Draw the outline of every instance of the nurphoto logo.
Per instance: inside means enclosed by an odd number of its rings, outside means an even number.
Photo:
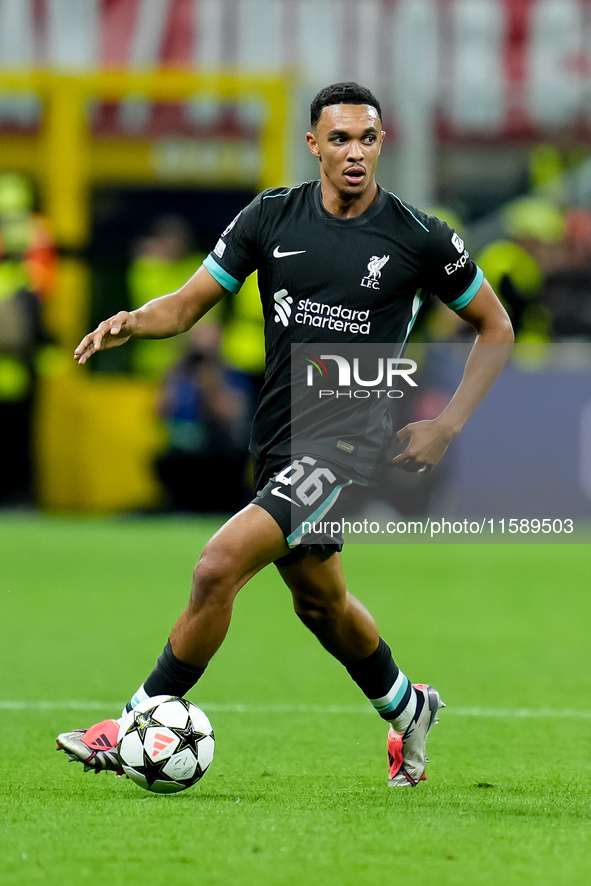
[[[405,358],[377,358],[375,368],[369,378],[362,378],[358,356],[351,360],[339,354],[322,354],[318,356],[307,354],[305,359],[308,363],[306,381],[307,387],[313,387],[318,375],[323,382],[331,377],[332,384],[339,389],[347,388],[352,390],[319,389],[317,398],[332,397],[343,397],[361,399],[367,399],[373,395],[379,398],[385,396],[391,399],[400,399],[405,393],[397,386],[401,381],[412,387],[417,387],[417,383],[411,376],[417,371],[417,363],[413,360]],[[332,380],[335,374],[336,363],[336,379]],[[327,366],[328,360],[333,362]]]

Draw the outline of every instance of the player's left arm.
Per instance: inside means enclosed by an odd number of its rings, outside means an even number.
[[[459,433],[470,416],[486,394],[502,370],[510,354],[514,338],[513,329],[508,315],[488,282],[484,280],[477,293],[466,306],[456,311],[461,318],[473,326],[477,336],[466,363],[462,380],[450,402],[436,419],[412,423],[401,429],[395,437],[398,444],[408,440],[407,446],[402,453],[392,460],[391,465],[411,472],[428,473],[440,460],[453,438]]]

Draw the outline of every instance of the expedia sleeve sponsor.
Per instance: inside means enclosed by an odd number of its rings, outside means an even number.
[[[425,238],[423,259],[425,282],[422,289],[437,296],[452,309],[458,310],[466,306],[479,289],[483,279],[482,273],[475,263],[471,260],[462,238],[444,222],[434,217],[428,217],[428,234]]]

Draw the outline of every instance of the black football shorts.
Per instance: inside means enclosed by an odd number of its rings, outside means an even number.
[[[302,455],[286,463],[285,459],[271,459],[256,465],[255,478],[257,492],[253,502],[264,509],[275,519],[285,536],[288,546],[293,549],[292,554],[283,559],[292,561],[306,556],[312,552],[326,558],[343,547],[342,522],[346,514],[350,520],[351,510],[367,492],[368,482],[354,476],[347,476],[342,468],[321,457]]]

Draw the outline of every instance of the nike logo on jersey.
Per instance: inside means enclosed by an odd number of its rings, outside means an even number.
[[[274,496],[280,497],[288,501],[293,505],[299,507],[301,506],[290,497],[286,495],[282,492],[280,487],[276,487],[271,490],[271,494],[276,495]]]
[[[300,254],[304,254],[307,250],[281,252],[279,246],[276,246],[273,252],[273,257],[277,259],[281,258]]]

